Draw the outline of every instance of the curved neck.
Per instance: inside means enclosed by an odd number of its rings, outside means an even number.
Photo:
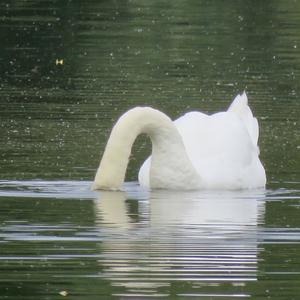
[[[181,137],[178,131],[170,118],[160,111],[147,107],[137,107],[130,110],[121,116],[113,128],[107,144],[101,161],[94,180],[93,189],[100,189],[119,190],[123,184],[132,146],[137,136],[142,133],[149,135],[152,143],[152,155],[150,173],[150,186],[153,188],[171,188],[174,184],[174,177],[178,182],[178,176],[184,176],[189,182],[193,179],[196,183],[197,174],[188,157]]]

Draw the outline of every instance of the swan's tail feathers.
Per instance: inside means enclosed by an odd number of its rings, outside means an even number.
[[[248,105],[248,100],[245,90],[241,95],[237,95],[231,104],[228,109],[229,112],[231,112],[235,113],[241,118],[245,125],[254,144],[255,145],[257,145],[258,141],[259,132],[259,128],[257,119],[254,117],[252,112],[249,106]]]
[[[248,100],[245,90],[242,94],[238,94],[232,102],[228,109],[228,111],[234,112],[238,114],[240,117],[244,117],[244,116],[249,114],[249,112],[253,118],[253,116],[251,110],[249,109],[248,104]],[[248,111],[250,110],[250,112]]]

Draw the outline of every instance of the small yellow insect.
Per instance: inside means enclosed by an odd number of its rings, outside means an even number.
[[[63,65],[64,64],[64,60],[62,59],[56,59],[56,63],[55,61],[56,65]]]

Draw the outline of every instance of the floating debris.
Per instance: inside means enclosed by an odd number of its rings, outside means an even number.
[[[62,291],[61,292],[60,290],[59,295],[64,296],[64,297],[68,295],[68,292],[64,290]]]

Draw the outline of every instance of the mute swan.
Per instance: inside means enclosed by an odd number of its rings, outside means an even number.
[[[148,134],[152,143],[152,154],[144,163],[140,169],[138,177],[140,185],[147,188],[180,189],[188,190],[197,189],[247,189],[264,187],[266,183],[266,177],[264,168],[259,159],[259,149],[257,145],[259,130],[257,120],[253,115],[248,105],[248,100],[245,92],[235,98],[227,111],[216,113],[210,116],[200,112],[193,112],[187,113],[173,122],[166,114],[149,107],[137,107],[130,110],[121,116],[113,128],[105,149],[102,159],[94,180],[93,189],[120,190],[125,178],[125,174],[132,146],[137,136],[142,133]]]

